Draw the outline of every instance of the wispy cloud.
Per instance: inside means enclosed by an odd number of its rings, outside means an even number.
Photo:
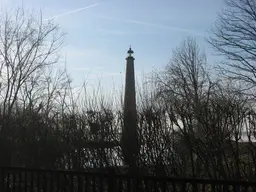
[[[52,17],[51,17],[43,20],[50,20],[58,18],[64,16],[78,12],[83,11],[81,10],[89,9],[95,7],[99,5],[97,2],[96,4],[94,4],[84,7],[77,9],[71,11],[56,15]]]
[[[101,71],[105,69],[102,67],[95,67],[91,68],[87,67],[73,67],[72,70],[77,71],[93,71],[91,70],[97,71]]]
[[[97,30],[100,32],[101,32],[113,35],[124,36],[129,34],[131,34],[125,31],[116,30],[112,30],[100,28],[100,29]]]
[[[200,32],[193,30],[185,28],[175,27],[167,25],[154,23],[147,22],[136,20],[131,20],[123,19],[112,17],[101,15],[102,17],[106,19],[119,21],[129,23],[151,27],[158,28],[168,29],[169,30],[182,32],[190,34],[193,34],[199,36],[204,36],[204,34]]]
[[[98,29],[97,30],[102,33],[111,35],[116,36],[133,36],[144,35],[151,34],[149,35],[156,33],[151,30],[144,31],[140,31],[124,30],[108,29],[104,28],[100,28]]]

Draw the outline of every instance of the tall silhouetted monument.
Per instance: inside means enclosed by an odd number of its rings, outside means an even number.
[[[130,170],[131,171],[135,171],[136,169],[137,160],[140,147],[138,140],[137,123],[136,101],[135,85],[134,64],[134,57],[131,55],[134,53],[131,49],[131,48],[127,51],[128,55],[126,59],[126,74],[125,85],[124,106],[124,124],[122,132],[121,145],[124,159],[125,163],[129,166]]]

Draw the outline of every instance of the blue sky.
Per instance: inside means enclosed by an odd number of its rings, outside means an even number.
[[[149,72],[155,69],[161,69],[168,62],[171,57],[172,49],[179,45],[183,39],[188,36],[192,36],[196,37],[200,45],[207,53],[209,62],[214,64],[214,58],[211,54],[211,50],[204,40],[209,34],[208,32],[217,17],[217,13],[224,5],[223,0],[131,0],[127,1],[123,0],[22,0],[0,0],[1,6],[6,7],[18,6],[23,5],[25,8],[38,10],[42,9],[45,18],[50,18],[55,17],[55,22],[59,24],[67,34],[63,52],[66,56],[67,66],[69,72],[74,81],[74,85],[78,87],[85,79],[90,87],[100,80],[102,86],[118,86],[124,83],[125,61],[126,53],[130,44],[135,53],[135,66],[138,80],[142,74]]]

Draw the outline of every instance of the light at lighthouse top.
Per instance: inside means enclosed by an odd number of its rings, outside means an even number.
[[[130,48],[132,47],[130,47],[127,53],[128,53],[128,57],[132,57],[132,54],[135,52]]]

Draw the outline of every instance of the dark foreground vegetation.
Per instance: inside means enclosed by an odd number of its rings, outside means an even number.
[[[227,0],[228,8],[219,15],[211,37],[207,40],[223,58],[223,62],[217,67],[213,69],[208,64],[205,54],[201,51],[194,38],[190,37],[174,50],[170,63],[160,72],[154,72],[143,87],[138,91],[137,122],[140,147],[137,165],[140,175],[158,176],[162,177],[166,176],[188,178],[243,180],[256,181],[256,145],[255,141],[256,131],[255,95],[256,73],[255,61],[256,57],[256,4],[254,0]],[[85,91],[78,94],[73,90],[71,81],[65,69],[56,69],[64,35],[59,28],[50,21],[43,21],[41,16],[27,14],[21,9],[2,15],[0,29],[0,166],[5,167],[23,167],[47,169],[68,169],[80,171],[105,170],[110,167],[119,170],[124,169],[122,151],[119,145],[120,137],[123,124],[123,114],[122,103],[107,101],[100,98],[89,97]],[[192,180],[176,180],[182,188],[187,183],[200,183],[201,188],[211,186],[212,182]],[[24,177],[31,178],[32,170],[19,173]],[[71,177],[75,177],[77,183],[80,177],[78,172],[72,172]],[[152,177],[139,179],[140,186],[146,180]],[[120,180],[124,176],[116,176],[115,179]],[[163,184],[167,188],[172,185]],[[163,183],[170,182],[167,178]]]

